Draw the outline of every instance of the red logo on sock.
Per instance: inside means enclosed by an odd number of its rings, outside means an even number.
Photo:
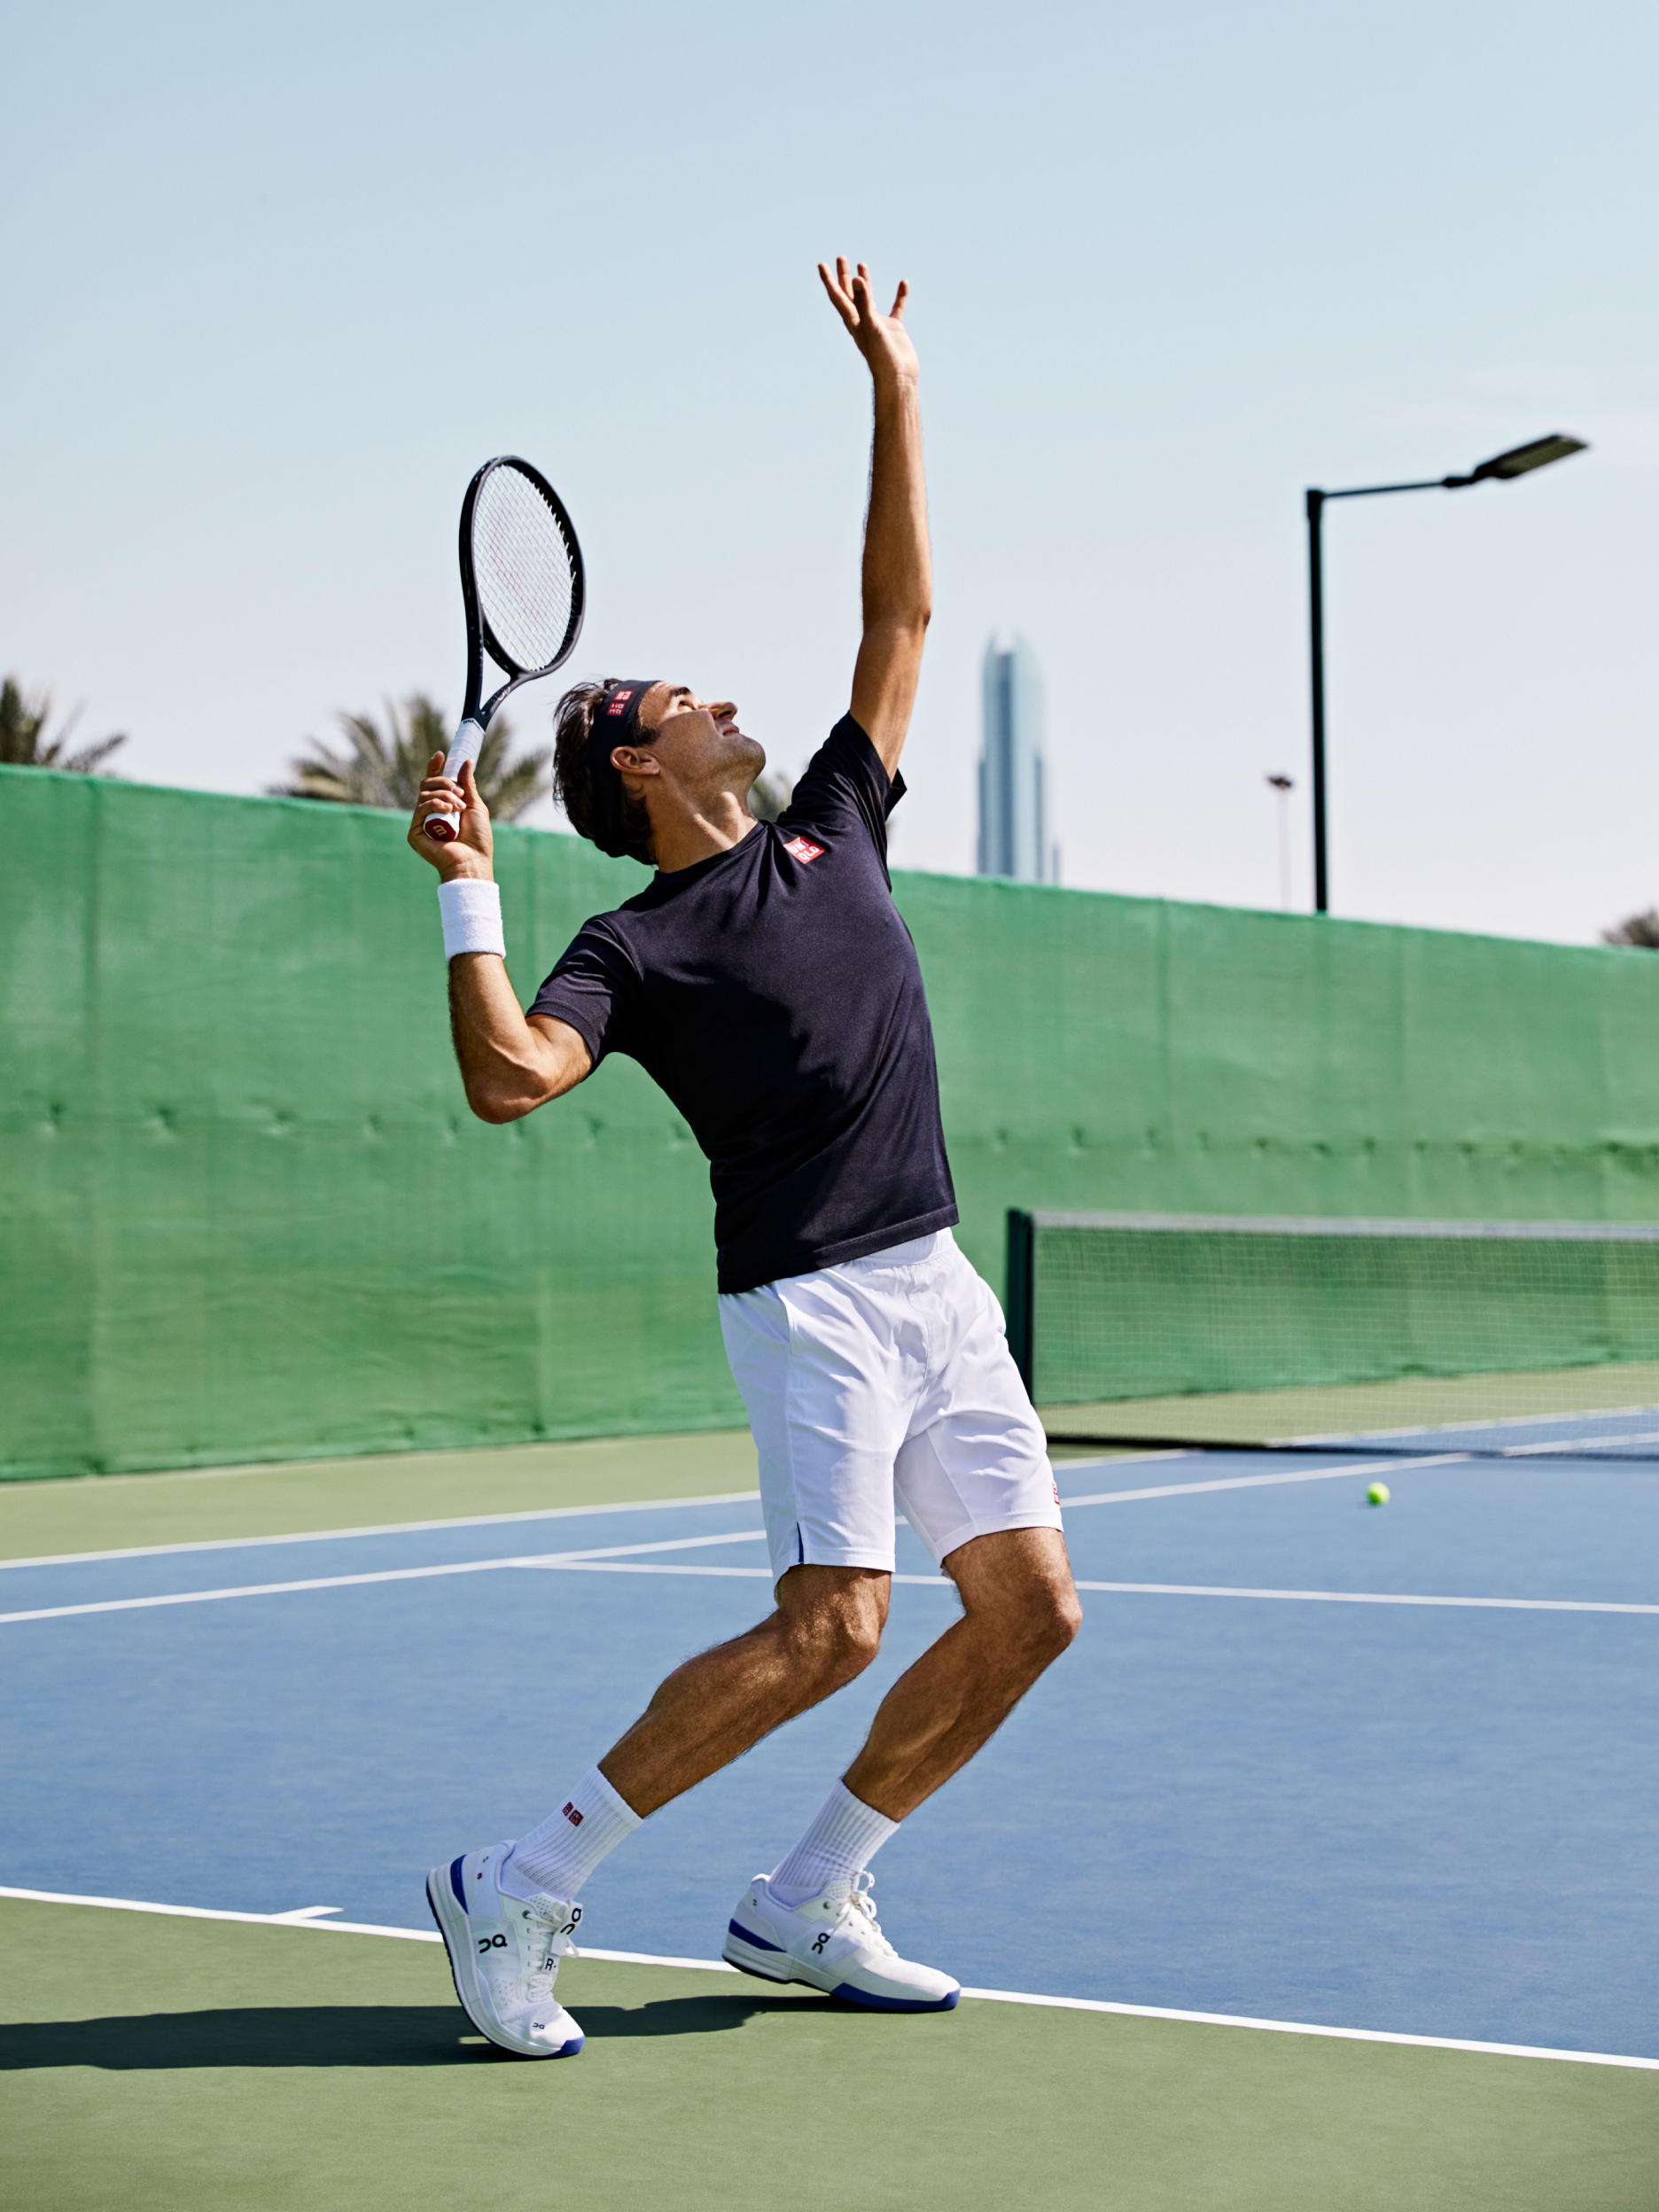
[[[584,1816],[575,1809],[572,1802],[567,1802],[562,1809],[563,1815],[574,1825],[580,1826]]]

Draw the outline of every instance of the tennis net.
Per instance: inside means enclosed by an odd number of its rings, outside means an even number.
[[[1423,1451],[1659,1458],[1659,1224],[1452,1221],[1011,1211],[1007,1220],[1009,1339],[1052,1439],[1086,1444]]]

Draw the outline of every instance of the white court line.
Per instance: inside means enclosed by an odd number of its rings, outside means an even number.
[[[409,1580],[505,1569],[686,1576],[773,1580],[770,1569],[643,1561],[640,1554],[764,1540],[764,1530],[745,1530],[569,1553],[518,1556],[277,1583],[93,1601],[0,1614],[0,1624]],[[1260,1601],[1624,1615],[1659,1615],[1659,1604],[1409,1593],[1384,1593],[1081,1580],[1079,1590],[1103,1593],[1251,1599]],[[893,1584],[949,1590],[954,1586],[944,1575],[894,1573]]]
[[[394,1582],[498,1569],[518,1562],[509,1560],[487,1561],[361,1573],[353,1575],[95,1601],[0,1613],[0,1625],[70,1616],[210,1602],[387,1582]]]
[[[1074,1586],[1083,1592],[1291,1601],[1608,1614],[1659,1615],[1659,1604],[1405,1593],[1380,1593],[1080,1580]],[[770,1569],[702,1566],[662,1562],[634,1564],[624,1559],[552,1558],[515,1563],[560,1571],[770,1578]],[[955,1586],[943,1575],[893,1574],[892,1583],[949,1590]]]
[[[1630,1615],[1659,1615],[1659,1603],[1633,1603],[1403,1593],[1378,1593],[1079,1580],[1079,1591],[1306,1602]],[[657,1571],[682,1571],[662,1568]]]
[[[67,1554],[0,1559],[0,1570],[230,1549],[255,1547],[516,1523],[588,1515],[643,1512],[759,1500],[759,1490],[680,1498],[534,1509],[514,1512],[313,1530],[287,1534],[207,1539]]]
[[[524,1560],[513,1564],[557,1571],[661,1574],[725,1577],[774,1579],[770,1568],[753,1568],[684,1565],[661,1562],[643,1563],[635,1566],[626,1561],[552,1557],[543,1560]],[[910,1585],[954,1590],[954,1585],[940,1572],[927,1575],[894,1573],[889,1578],[894,1585]]]
[[[962,1994],[969,1999],[1334,2039],[1659,2072],[1659,2059],[1336,2027],[1079,1998],[965,1988]],[[296,1917],[295,1913],[268,1915],[0,1886],[0,1897],[175,1917],[363,1935],[432,1943],[442,1941],[435,1931]],[[737,1972],[725,1961],[606,1950],[582,1945],[571,1955],[611,1963],[626,1963],[728,1974]]]
[[[1659,1443],[1659,1431],[1599,1435],[1502,1447],[1499,1456],[1510,1459],[1526,1456],[1572,1456],[1617,1457],[1620,1447]]]
[[[634,1557],[644,1554],[717,1546],[729,1543],[766,1540],[764,1530],[744,1530],[629,1545],[588,1548],[569,1553],[520,1556],[506,1563],[519,1567],[541,1567]]]
[[[133,1610],[427,1578],[510,1569],[576,1564],[584,1559],[602,1560],[613,1555],[695,1547],[762,1538],[763,1531],[745,1530],[632,1546],[605,1547],[568,1554],[522,1555],[393,1569],[370,1570],[347,1575],[82,1602],[0,1613],[0,1625],[84,1615]]]
[[[1176,1496],[1313,1482],[1445,1465],[1473,1465],[1476,1456],[1464,1453],[1450,1453],[1414,1458],[1396,1457],[1361,1464],[1215,1479],[1202,1482],[1095,1493],[1060,1500],[1063,1509]]]

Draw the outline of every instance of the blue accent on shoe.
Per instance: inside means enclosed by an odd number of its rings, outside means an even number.
[[[848,1984],[841,1984],[830,1992],[832,1998],[867,2008],[901,2013],[948,2010],[957,2006],[961,1993],[960,1989],[954,1990],[943,1999],[930,2001],[912,2001],[882,1997],[872,1993],[859,1991]]]
[[[782,1953],[783,1947],[766,1940],[741,1925],[735,1919],[728,1921],[728,1932],[737,1936],[754,1949]]]
[[[449,1870],[450,1881],[454,1894],[463,1912],[467,1908],[467,1902],[462,1878],[464,1854],[453,1861]]]

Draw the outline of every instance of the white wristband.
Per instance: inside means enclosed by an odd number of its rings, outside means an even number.
[[[440,883],[438,892],[447,961],[462,953],[488,953],[504,956],[506,948],[502,922],[499,887],[494,881],[459,878]]]

